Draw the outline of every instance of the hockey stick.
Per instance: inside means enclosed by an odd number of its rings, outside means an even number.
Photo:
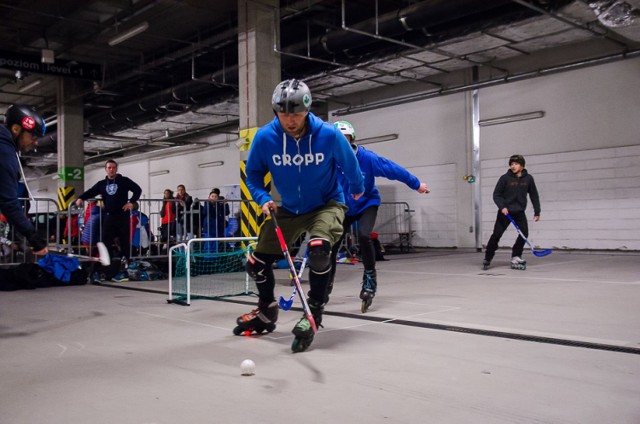
[[[107,248],[102,242],[98,242],[96,245],[98,252],[99,257],[95,257],[77,254],[69,253],[54,251],[49,251],[50,254],[59,255],[78,258],[87,260],[92,261],[100,262],[104,266],[110,266],[111,262],[110,256]]]
[[[543,257],[548,255],[552,253],[552,249],[538,250],[538,251],[534,249],[534,248],[524,235],[516,223],[513,219],[509,214],[506,214],[507,217],[514,226],[517,231],[519,234],[524,240],[530,248],[533,255],[539,257]]]
[[[296,286],[294,282],[294,288],[292,294],[287,301],[283,296],[280,296],[279,301],[279,305],[282,310],[287,311],[291,309],[293,302],[293,300],[297,292]],[[298,274],[298,279],[301,279],[305,268],[308,255],[307,257],[306,253],[301,264],[300,270]],[[290,274],[290,276],[293,281],[293,276]]]
[[[311,313],[310,308],[303,292],[299,278],[289,252],[281,230],[279,226],[275,215],[276,215],[274,210],[270,208],[270,215],[273,221],[277,237],[286,260],[287,260],[293,280],[302,304],[305,315],[309,322],[314,334],[317,334],[317,327],[314,319]]]

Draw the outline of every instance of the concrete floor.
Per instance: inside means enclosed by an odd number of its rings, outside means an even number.
[[[92,285],[0,293],[0,423],[129,423],[133,424],[198,423],[581,423],[640,423],[640,268],[639,255],[555,252],[544,259],[526,255],[530,267],[524,272],[508,268],[509,251],[499,252],[490,271],[480,271],[482,253],[432,250],[422,253],[392,256],[378,265],[379,292],[369,313],[362,315],[358,297],[362,266],[340,265],[335,289],[321,329],[309,351],[292,355],[290,330],[301,315],[299,311],[282,311],[275,332],[258,337],[232,336],[235,318],[255,305],[255,297],[239,297],[229,301],[195,300],[189,308],[166,303],[166,282],[133,282],[109,285]],[[248,357],[256,363],[256,376],[240,376],[240,362]],[[276,295],[291,295],[285,274],[281,273]],[[117,286],[155,290],[159,293],[123,289]]]

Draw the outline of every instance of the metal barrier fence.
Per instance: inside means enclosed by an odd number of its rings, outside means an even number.
[[[250,202],[239,200],[210,201],[195,199],[191,208],[185,210],[185,202],[175,199],[139,199],[137,210],[130,213],[131,259],[154,258],[168,258],[170,247],[194,238],[207,237],[241,237],[241,215],[243,210],[252,215],[250,220],[257,223],[259,208],[247,207]],[[72,203],[66,211],[58,211],[56,202],[52,199],[40,198],[29,199],[21,198],[21,202],[41,238],[48,240],[50,249],[95,256],[95,244],[102,239],[102,209],[94,206],[102,199],[88,199],[80,210]],[[381,242],[388,247],[397,247],[402,253],[413,250],[412,240],[411,217],[412,210],[407,202],[383,202],[379,209],[375,229]],[[10,265],[30,261],[26,241],[6,223],[0,223],[0,264]],[[353,227],[346,238],[345,247],[357,245],[357,232]],[[176,212],[163,223],[162,208],[170,207]],[[299,246],[302,240],[290,245],[293,252]]]
[[[40,238],[46,240],[50,243],[54,243],[63,236],[64,225],[61,225],[62,217],[55,201],[47,198],[18,198],[25,213],[34,226]],[[14,265],[27,262],[32,262],[30,251],[24,235],[17,233],[14,228],[3,220],[0,220],[0,264],[5,265]]]
[[[410,252],[414,250],[412,240],[414,233],[411,226],[411,214],[414,212],[406,202],[382,202],[378,210],[376,222],[374,229],[378,236],[379,241],[387,248],[392,248],[397,249],[402,253]],[[340,250],[350,256],[358,249],[359,242],[357,228],[357,221],[346,235]]]

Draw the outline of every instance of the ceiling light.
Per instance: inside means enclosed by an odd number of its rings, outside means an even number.
[[[488,126],[501,124],[521,121],[541,118],[545,116],[545,111],[536,111],[534,112],[526,113],[511,115],[483,120],[479,120],[478,123],[479,126]]]
[[[209,162],[198,164],[199,169],[200,168],[215,167],[224,165],[224,161],[212,161],[214,162]]]
[[[369,144],[376,143],[398,139],[398,134],[393,133],[391,134],[384,135],[378,136],[365,138],[356,140],[357,144]]]
[[[149,26],[148,22],[145,21],[123,32],[108,40],[108,44],[111,46],[114,46],[123,42],[147,30]]]
[[[170,172],[170,170],[160,170],[158,171],[150,172],[149,175],[152,176],[157,176],[167,174],[171,173]]]
[[[42,83],[42,79],[38,79],[33,81],[32,82],[21,87],[18,91],[22,93],[26,92],[38,86]]]

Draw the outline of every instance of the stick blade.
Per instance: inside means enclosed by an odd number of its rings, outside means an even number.
[[[282,310],[287,311],[291,309],[293,302],[293,298],[287,300],[282,296],[280,296],[279,301],[279,306]]]
[[[111,263],[111,259],[107,248],[104,243],[100,242],[98,242],[96,246],[97,246],[99,257],[100,263],[104,266],[109,266]]]
[[[531,252],[535,255],[533,256],[542,257],[547,256],[552,253],[552,249],[547,249],[539,251],[534,250]]]

